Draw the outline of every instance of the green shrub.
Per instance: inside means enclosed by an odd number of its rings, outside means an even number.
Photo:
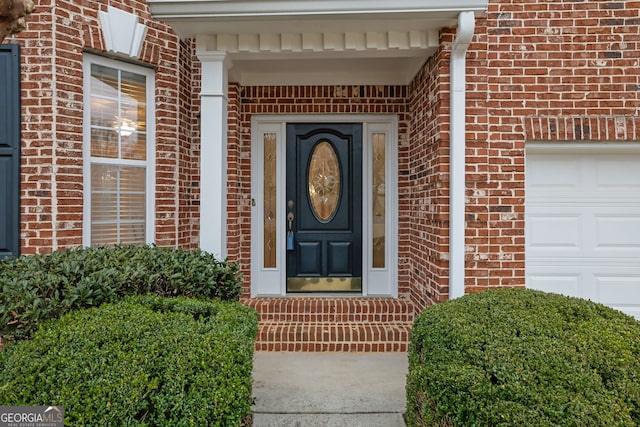
[[[241,291],[241,281],[237,265],[219,261],[212,255],[198,250],[191,251],[151,246],[118,246],[114,247],[75,249],[43,255],[31,255],[13,259],[0,261],[0,337],[19,338],[27,336],[34,331],[39,322],[59,316],[73,309],[93,307],[108,302],[114,302],[127,295],[154,293],[163,296],[199,296],[224,300],[237,300]]]
[[[412,331],[409,355],[409,373],[407,379],[407,416],[410,426],[640,426],[640,322],[613,309],[584,300],[529,290],[509,290],[482,292],[430,307],[417,317]]]
[[[205,301],[178,297],[136,296],[117,303],[71,312],[58,319],[47,322],[28,340],[13,343],[0,352],[0,405],[63,405],[65,409],[65,425],[85,426],[130,425],[166,426],[242,425],[251,409],[252,399],[251,371],[255,335],[257,331],[257,315],[254,311],[235,302]]]

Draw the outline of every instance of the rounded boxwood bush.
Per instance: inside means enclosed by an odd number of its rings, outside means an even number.
[[[640,426],[640,323],[620,312],[589,301],[530,290],[503,289],[473,294],[428,308],[417,317],[411,335],[407,384],[407,418],[410,426]]]
[[[122,302],[84,310],[77,310],[44,324],[31,339],[9,344],[0,354],[0,405],[63,405],[65,409],[65,425],[89,426],[132,425],[165,426],[242,426],[250,412],[252,401],[251,371],[255,335],[257,331],[257,313],[235,302],[201,301],[192,298],[130,297]]]
[[[0,337],[11,338],[27,338],[43,320],[55,318],[71,310],[98,306],[103,303],[119,301],[124,296],[143,294],[155,294],[163,296],[192,296],[238,301],[242,285],[239,267],[235,264],[217,260],[213,255],[202,251],[139,245],[71,249],[47,254],[28,255],[13,259],[0,260]]]

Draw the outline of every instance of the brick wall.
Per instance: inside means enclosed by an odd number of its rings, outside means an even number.
[[[168,26],[152,19],[145,2],[133,0],[73,0],[36,0],[36,12],[28,18],[27,30],[4,41],[20,44],[22,49],[22,124],[21,244],[23,253],[44,252],[82,244],[83,163],[82,159],[83,111],[83,87],[82,70],[83,52],[101,53],[105,50],[98,20],[98,10],[106,10],[108,5],[136,14],[148,28],[139,62],[156,68],[156,128],[157,162],[156,240],[159,245],[174,245],[178,243],[179,191],[179,175],[193,176],[192,158],[185,164],[180,164],[180,152],[189,149],[189,136],[192,131],[193,118],[187,103],[191,97],[189,77],[184,73],[176,84],[179,73],[178,58],[189,59],[182,54],[187,45],[180,43],[177,37]],[[181,243],[192,238],[182,236]],[[190,217],[194,212],[187,211],[184,215]]]
[[[232,83],[229,87],[228,120],[228,129],[227,194],[227,254],[230,259],[239,260],[243,259],[242,253],[251,253],[250,242],[250,200],[251,180],[250,161],[251,145],[249,140],[249,151],[243,150],[242,139],[241,112],[242,108],[241,90],[239,85]],[[244,263],[246,269],[250,270],[250,264]],[[249,292],[248,285],[245,291]]]
[[[477,131],[475,141],[467,128],[468,151],[467,213],[469,218],[467,240],[467,292],[494,286],[511,286],[524,284],[524,161],[526,141],[581,142],[638,141],[635,116],[640,112],[640,70],[637,65],[640,54],[640,1],[571,1],[491,0],[486,18],[478,22],[477,34],[468,56],[473,62],[468,65],[469,81],[468,90],[473,96],[467,106],[467,114],[488,119],[486,141]],[[477,85],[486,81],[486,96]]]
[[[199,92],[194,92],[199,86],[199,63],[194,62],[195,49],[194,40],[180,41],[179,80],[179,126],[181,130],[179,134],[179,166],[178,170],[179,200],[177,227],[177,243],[178,247],[197,248],[199,244],[199,206],[200,170],[199,157],[200,149],[199,126],[200,121],[199,108]]]
[[[54,161],[53,146],[55,128],[54,106],[56,102],[55,85],[53,78],[55,45],[52,36],[52,29],[54,25],[54,17],[50,14],[54,1],[36,1],[37,9],[28,19],[29,29],[20,33],[20,38],[13,36],[5,39],[5,43],[16,43],[21,45],[22,69],[22,125],[21,170],[22,174],[21,193],[21,244],[23,252],[50,251],[54,248],[54,234],[53,219],[58,210],[53,202],[53,194],[56,190],[53,180],[53,165]]]
[[[400,172],[408,178],[405,188],[400,190],[407,202],[407,207],[402,209],[406,216],[404,220],[410,233],[408,265],[411,276],[412,291],[411,298],[418,309],[446,300],[449,294],[449,240],[450,120],[449,116],[450,100],[450,47],[455,38],[455,30],[445,29],[440,33],[441,47],[428,61],[409,86],[411,123],[411,136],[408,149],[411,162]],[[476,35],[467,55],[466,152],[466,247],[465,284],[467,291],[492,284],[504,286],[490,276],[503,274],[493,262],[494,257],[507,257],[512,256],[490,254],[498,249],[491,244],[491,235],[500,230],[489,230],[496,224],[489,222],[489,200],[487,196],[491,179],[504,179],[504,177],[490,177],[490,162],[488,144],[486,38],[485,29],[481,20],[476,26]],[[500,224],[512,232],[513,227]]]
[[[508,115],[523,117],[534,115],[564,116],[569,115],[633,115],[639,113],[640,73],[638,61],[640,57],[640,2],[603,0],[575,1],[494,0],[490,2],[487,18],[491,101],[503,101],[503,111],[491,111],[491,116],[500,117],[502,124]],[[522,129],[507,129],[521,134]],[[498,108],[500,104],[493,102],[491,107]]]
[[[522,286],[524,282],[524,159],[526,142],[638,142],[640,133],[636,116],[640,113],[640,1],[593,1],[490,0],[487,14],[477,20],[475,37],[467,55],[467,125],[466,292],[472,292],[498,286]],[[412,287],[412,299],[418,308],[448,298],[448,105],[449,49],[456,32],[444,29],[441,34],[442,47],[427,63],[410,86],[412,125],[410,159],[425,159],[408,165],[407,173],[411,180],[407,188],[401,188],[401,204],[408,198],[408,218],[412,253],[408,258]]]
[[[402,150],[407,152],[403,157],[409,161],[399,164],[399,171],[401,179],[399,192],[401,208],[399,222],[408,237],[402,244],[408,249],[404,252],[405,257],[402,261],[407,264],[411,287],[411,298],[417,308],[423,308],[446,299],[448,292],[448,225],[449,197],[448,184],[449,180],[448,89],[448,54],[441,48],[435,55],[431,57],[409,86],[411,122],[409,144]]]

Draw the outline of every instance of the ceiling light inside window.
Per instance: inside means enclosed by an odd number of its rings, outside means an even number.
[[[135,123],[132,121],[127,119],[123,119],[120,126],[119,131],[121,137],[127,137],[131,135],[136,129]]]

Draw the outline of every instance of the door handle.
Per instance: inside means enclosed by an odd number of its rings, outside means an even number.
[[[294,214],[290,211],[287,216],[288,227],[286,243],[287,249],[288,251],[292,251],[295,249],[294,240],[293,226]]]

